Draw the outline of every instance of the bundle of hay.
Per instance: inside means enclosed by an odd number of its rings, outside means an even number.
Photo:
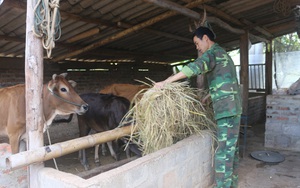
[[[203,106],[200,101],[207,95],[207,91],[202,91],[188,86],[188,82],[174,82],[167,85],[162,89],[153,88],[141,91],[143,93],[143,97],[138,100],[133,100],[134,105],[125,117],[122,123],[125,124],[129,124],[126,120],[131,119],[134,134],[131,136],[130,140],[137,144],[141,149],[144,155],[154,152],[165,147],[167,147],[193,134],[201,134],[205,130],[214,130],[215,126],[212,109],[210,105]]]

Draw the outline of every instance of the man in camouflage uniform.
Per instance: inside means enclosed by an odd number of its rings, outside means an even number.
[[[237,145],[239,132],[240,119],[242,111],[240,91],[236,75],[236,71],[232,60],[225,50],[215,43],[215,35],[208,27],[200,27],[195,31],[193,39],[197,49],[199,52],[203,53],[202,56],[185,66],[182,71],[172,76],[161,82],[157,82],[155,85],[156,88],[162,88],[166,83],[170,83],[184,78],[198,75],[205,74],[207,78],[209,88],[209,92],[213,103],[214,115],[217,125],[217,133],[216,133],[218,144],[215,155],[215,187],[222,188],[237,187],[238,177],[237,173],[238,157],[238,149]]]

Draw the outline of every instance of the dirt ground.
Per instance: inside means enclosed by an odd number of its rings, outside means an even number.
[[[52,144],[78,138],[79,136],[77,124],[77,119],[76,114],[70,123],[64,123],[54,124],[48,129]],[[79,174],[77,173],[86,172],[83,166],[78,159],[78,152],[74,152],[55,159],[59,170],[62,171],[74,174]],[[100,164],[101,166],[113,163],[116,161],[110,154],[106,144],[107,153],[104,157],[101,153],[101,147],[99,148],[99,152]],[[94,147],[86,149],[90,169],[97,167],[94,161]],[[55,168],[55,164],[54,160],[50,160],[45,162],[45,167],[51,167]],[[124,150],[122,147],[120,150],[120,160],[126,159],[126,155]],[[45,133],[44,137],[44,141],[46,145],[49,143],[47,135]],[[59,120],[59,117],[55,118]]]
[[[242,150],[243,143],[242,134],[240,138],[241,149],[241,155],[239,169],[239,188],[300,188],[300,152],[272,149],[264,147],[264,124],[251,125],[247,130],[247,141],[245,153],[243,156],[243,148]],[[72,139],[73,138],[78,138],[77,120],[75,116],[70,124],[63,123],[54,125],[49,129],[52,144]],[[77,174],[85,171],[78,159],[78,151],[55,159],[59,170],[73,174]],[[286,159],[282,162],[277,164],[270,164],[259,161],[250,156],[251,152],[265,150],[276,151],[283,155]],[[94,160],[94,148],[87,149],[89,164],[92,170],[95,166]],[[102,165],[110,164],[116,161],[108,154],[105,156],[100,155],[101,166]],[[55,168],[53,160],[45,161],[45,166]],[[121,160],[126,158],[124,150],[121,154]],[[47,136],[45,133],[45,144],[48,144]]]
[[[244,157],[240,159],[239,172],[239,188],[300,188],[300,152],[291,151],[283,150],[278,150],[264,147],[264,136],[265,128],[264,124],[258,124],[253,126],[247,130],[247,145],[245,155]],[[250,156],[251,152],[256,151],[274,151],[278,152],[286,158],[283,162],[275,164],[266,163],[255,159]],[[243,143],[241,139],[241,144]]]

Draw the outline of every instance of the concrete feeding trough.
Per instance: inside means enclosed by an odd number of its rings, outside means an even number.
[[[203,133],[203,135],[194,135],[182,140],[171,146],[137,159],[119,167],[100,174],[87,179],[82,178],[76,175],[59,171],[52,168],[41,168],[36,175],[38,187],[46,188],[50,188],[54,187],[58,188],[63,187],[63,188],[94,187],[101,185],[102,188],[119,187],[156,187],[160,188],[165,187],[209,187],[213,181],[213,173],[212,169],[213,154],[212,143],[213,141],[209,134]],[[0,184],[3,185],[3,181],[1,177]]]

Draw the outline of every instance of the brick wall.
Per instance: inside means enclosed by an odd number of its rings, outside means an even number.
[[[290,96],[292,95],[268,95],[267,98],[266,122],[265,143],[265,147],[290,150],[300,151],[300,95]]]
[[[147,77],[154,81],[160,81],[166,78],[172,74],[172,70],[170,66],[166,66],[153,64],[147,64],[137,65],[123,64],[113,65],[105,63],[77,63],[73,63],[57,64],[49,64],[45,63],[44,68],[44,82],[48,82],[51,78],[53,74],[59,74],[64,72],[68,72],[68,79],[71,79],[77,82],[76,90],[78,93],[97,92],[104,87],[110,84],[115,83],[125,83],[140,84],[140,82],[136,82],[135,79],[143,81],[150,83],[145,77]],[[10,62],[0,64],[0,88],[26,82],[25,81],[24,62]],[[109,71],[91,71],[94,70],[98,70],[103,68]],[[83,71],[72,71],[71,69],[75,70],[86,69]]]
[[[67,79],[71,79],[77,82],[77,85],[75,89],[79,94],[91,92],[97,92],[104,87],[113,83],[125,83],[140,84],[140,82],[135,81],[135,79],[151,83],[144,77],[147,77],[154,81],[160,81],[165,79],[172,74],[172,69],[170,66],[166,66],[154,64],[137,64],[119,63],[118,65],[105,63],[82,63],[73,62],[69,63],[60,64],[52,63],[54,64],[44,63],[44,82],[48,82],[51,78],[53,74],[59,74],[64,72],[68,72]],[[25,81],[24,64],[25,63],[21,62],[0,63],[0,88],[26,82]],[[250,94],[248,112],[248,124],[254,124],[265,119],[265,95]],[[98,70],[100,69],[105,69],[109,71],[91,71],[94,70]],[[195,87],[195,77],[191,83]],[[85,71],[73,71],[81,69]]]

